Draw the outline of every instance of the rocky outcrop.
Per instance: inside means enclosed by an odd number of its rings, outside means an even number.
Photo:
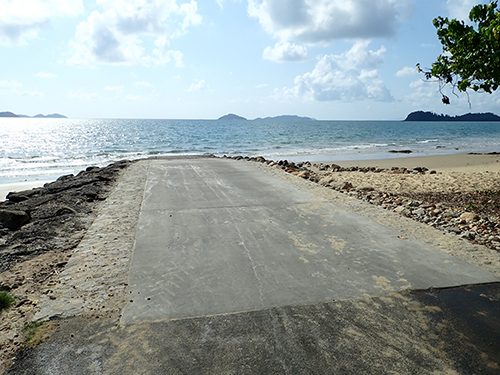
[[[12,210],[8,210],[0,209],[0,225],[7,228],[12,230],[16,230],[20,228],[24,225],[30,222],[30,214],[24,211]]]
[[[48,251],[60,251],[76,247],[87,229],[93,221],[100,203],[106,199],[122,170],[132,162],[126,161],[121,161],[102,168],[90,167],[76,175],[70,175],[62,176],[52,183],[45,184],[43,188],[39,188],[8,194],[6,201],[0,203],[0,272],[7,270],[15,263],[26,260]]]
[[[398,153],[409,154],[413,152],[410,150],[390,150],[387,152],[392,153]]]

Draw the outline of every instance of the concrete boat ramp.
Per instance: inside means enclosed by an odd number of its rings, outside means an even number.
[[[38,374],[58,373],[77,374],[107,373],[126,374],[446,374],[500,373],[500,287],[497,278],[481,269],[365,217],[354,213],[244,162],[215,158],[179,158],[142,161],[147,178],[128,277],[129,297],[120,317],[94,320],[75,317],[59,320],[59,327],[48,341],[23,355],[9,373]]]

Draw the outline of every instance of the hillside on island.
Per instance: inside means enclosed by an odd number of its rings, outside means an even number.
[[[299,120],[302,121],[317,121],[316,119],[308,117],[304,117],[295,115],[282,115],[278,116],[272,117],[258,118],[254,119],[257,120],[272,120],[291,121]]]
[[[225,115],[218,118],[218,120],[247,120],[247,119],[241,116],[236,115],[236,114],[231,113],[226,115]]]
[[[456,116],[451,116],[442,114],[438,114],[431,112],[427,111],[416,111],[409,114],[404,121],[445,121],[449,122],[458,121],[469,121],[473,122],[486,121],[500,121],[500,117],[492,113],[470,113],[462,115]]]
[[[19,114],[15,114],[7,111],[8,112],[0,112],[0,117],[20,118],[67,118],[66,116],[59,114],[56,113],[47,115],[39,114],[32,116],[23,115]]]
[[[0,112],[0,117],[20,117],[15,114],[11,112]]]
[[[255,121],[253,120],[260,121],[274,120],[289,121],[293,121],[297,120],[306,121],[316,121],[316,119],[308,117],[303,117],[295,115],[279,115],[281,116],[270,117],[260,118],[260,117],[249,121]],[[231,113],[220,117],[218,120],[247,120],[247,119],[241,116]]]

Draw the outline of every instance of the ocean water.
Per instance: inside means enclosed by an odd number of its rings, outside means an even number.
[[[255,120],[251,121],[205,120],[149,120],[127,119],[50,119],[0,118],[0,184],[40,180],[52,180],[64,174],[76,173],[92,165],[103,166],[120,159],[136,159],[162,155],[226,155],[263,156],[267,159],[302,161],[333,161],[374,159],[399,157],[407,155],[389,153],[390,150],[412,150],[411,156],[450,154],[462,152],[483,152],[500,151],[500,122],[416,122],[386,121],[303,121]]]

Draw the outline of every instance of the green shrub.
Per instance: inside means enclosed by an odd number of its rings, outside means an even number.
[[[9,307],[15,303],[15,299],[11,294],[6,291],[0,291],[0,311],[4,309]]]

